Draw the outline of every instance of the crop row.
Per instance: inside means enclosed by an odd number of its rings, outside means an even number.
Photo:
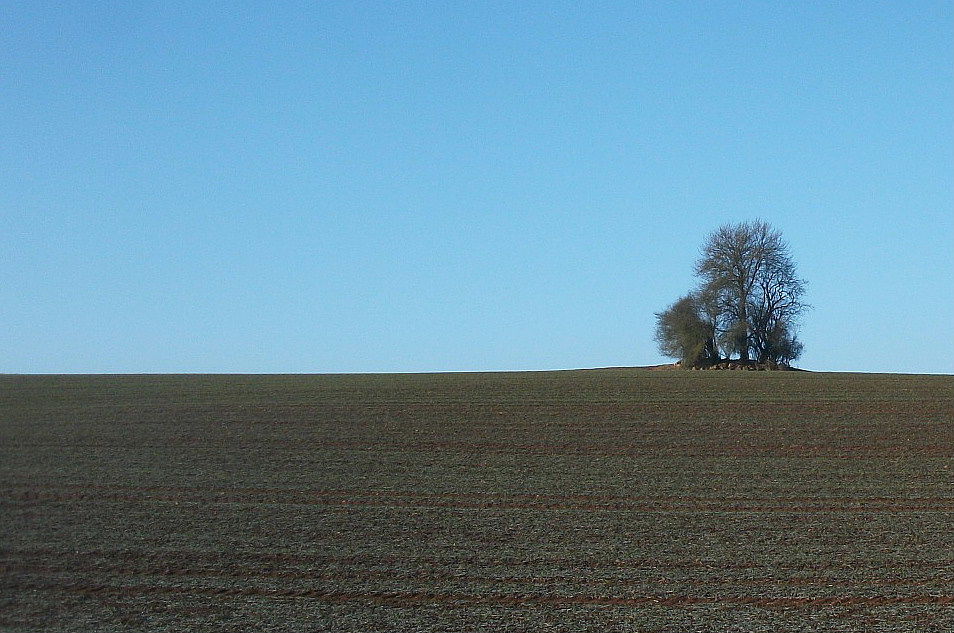
[[[926,512],[954,512],[954,497],[761,497],[639,496],[461,493],[417,493],[386,491],[244,489],[213,489],[164,487],[42,486],[12,486],[0,490],[0,502],[75,502],[92,501],[141,502],[322,505],[524,509],[537,510],[580,510],[660,512],[687,512],[708,511],[731,512],[863,512],[867,513]]]
[[[429,592],[366,592],[332,591],[317,589],[288,589],[245,586],[218,587],[142,586],[117,586],[102,584],[47,583],[27,584],[19,588],[28,591],[64,591],[83,594],[111,594],[120,596],[182,594],[193,596],[262,596],[279,599],[304,598],[327,602],[372,602],[392,606],[407,607],[419,604],[438,604],[462,607],[481,605],[544,605],[554,607],[578,605],[635,607],[649,605],[677,607],[708,604],[763,607],[761,608],[808,608],[857,606],[868,607],[899,605],[922,605],[941,606],[954,605],[954,594],[928,594],[897,596],[789,596],[785,597],[665,595],[626,597],[616,597],[593,595],[561,595],[528,593],[499,595]]]

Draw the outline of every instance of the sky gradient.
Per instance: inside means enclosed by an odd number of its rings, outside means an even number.
[[[0,373],[276,372],[388,372],[553,369],[662,363],[654,338],[654,315],[695,285],[691,270],[706,236],[720,225],[761,217],[783,233],[808,287],[799,366],[812,370],[952,373],[954,359],[954,14],[948,1],[864,2],[121,2],[3,3],[0,19]]]

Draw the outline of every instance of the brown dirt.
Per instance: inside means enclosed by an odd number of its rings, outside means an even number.
[[[0,630],[63,631],[213,630],[410,631],[603,631],[954,630],[954,424],[952,377],[837,375],[790,372],[655,372],[620,369],[532,374],[268,377],[0,377]]]

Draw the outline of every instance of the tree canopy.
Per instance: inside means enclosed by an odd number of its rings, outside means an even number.
[[[707,237],[695,266],[695,274],[699,282],[697,288],[657,314],[656,339],[663,354],[680,360],[683,366],[700,366],[712,364],[736,355],[740,361],[751,361],[771,365],[788,365],[800,356],[803,347],[797,336],[798,317],[809,307],[802,300],[807,283],[798,277],[789,247],[779,232],[763,221],[756,220],[732,225],[723,225]]]

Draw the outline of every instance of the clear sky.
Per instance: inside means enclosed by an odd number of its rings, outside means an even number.
[[[654,315],[693,286],[692,267],[706,235],[722,224],[761,217],[782,232],[809,287],[801,335],[806,369],[951,373],[954,366],[954,17],[950,0],[809,2],[350,1],[263,2],[37,2],[26,0],[0,6],[0,372],[342,372],[546,369],[665,363],[653,342]]]

